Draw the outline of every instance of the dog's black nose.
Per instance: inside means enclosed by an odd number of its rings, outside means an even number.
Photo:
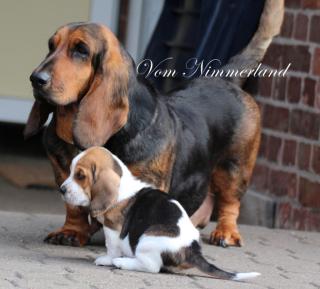
[[[30,77],[30,81],[31,81],[33,87],[36,88],[41,88],[45,86],[50,82],[51,78],[50,74],[49,73],[45,71],[40,71],[42,72],[33,72]]]
[[[65,186],[61,186],[60,189],[61,194],[64,195],[66,192],[66,187]]]

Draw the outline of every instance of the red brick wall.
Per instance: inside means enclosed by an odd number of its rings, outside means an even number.
[[[266,56],[264,63],[273,68],[283,68],[289,63],[293,63],[286,78],[260,79],[257,100],[261,107],[263,131],[261,147],[251,186],[254,191],[267,195],[276,201],[275,226],[283,228],[320,231],[320,0],[286,0],[286,10],[281,35],[275,39]]]

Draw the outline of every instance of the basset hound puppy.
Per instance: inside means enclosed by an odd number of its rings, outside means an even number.
[[[25,130],[26,137],[36,134],[44,125],[50,113],[54,115],[44,134],[44,144],[54,169],[57,183],[59,187],[68,177],[71,160],[82,150],[94,146],[104,146],[120,158],[129,168],[132,174],[164,191],[179,201],[196,226],[204,226],[209,222],[213,208],[214,196],[217,200],[218,223],[211,235],[210,242],[219,246],[241,245],[242,241],[237,225],[241,198],[248,186],[255,162],[260,142],[260,114],[258,106],[250,95],[241,89],[242,78],[200,78],[190,81],[186,86],[167,95],[162,95],[137,75],[134,62],[110,30],[103,25],[91,23],[72,23],[59,28],[49,40],[49,52],[41,64],[35,69],[30,78],[36,100],[31,111]],[[258,29],[248,46],[238,55],[232,58],[226,67],[235,69],[254,68],[263,57],[272,39],[279,31],[283,14],[283,0],[266,0]],[[100,228],[97,222],[88,220],[88,211],[82,207],[66,204],[66,221],[62,228],[48,235],[46,241],[53,244],[82,245],[86,244],[93,233]]]
[[[186,212],[181,205],[167,194],[140,180],[133,175],[121,160],[106,149],[101,147],[93,147],[81,153],[72,160],[70,171],[70,175],[60,187],[63,198],[69,205],[89,207],[92,216],[98,219],[103,226],[108,254],[95,259],[95,265],[112,266],[122,269],[158,273],[161,269],[170,266],[176,267],[180,266],[195,267],[215,278],[231,280],[241,280],[255,277],[261,274],[255,272],[247,273],[232,273],[224,271],[209,263],[202,255],[199,241],[200,233],[193,225]]]

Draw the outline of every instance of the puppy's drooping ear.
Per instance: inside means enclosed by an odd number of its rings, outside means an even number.
[[[50,113],[53,111],[53,107],[50,104],[36,100],[34,103],[28,118],[28,120],[24,130],[24,138],[27,139],[34,135],[38,133],[46,122]]]
[[[90,208],[91,216],[96,217],[102,214],[111,206],[116,203],[118,196],[119,189],[120,183],[120,177],[117,173],[112,170],[104,170],[96,177],[96,181],[92,188],[92,198]]]
[[[94,72],[93,79],[90,87],[87,93],[80,102],[79,111],[75,120],[73,132],[74,140],[77,145],[82,148],[87,148],[93,146],[103,146],[109,138],[124,126],[127,120],[128,110],[128,69],[127,64],[121,54],[118,42],[110,31],[103,34],[108,39],[101,40],[97,39],[96,41],[105,41],[104,45],[100,44],[100,50],[93,60]]]

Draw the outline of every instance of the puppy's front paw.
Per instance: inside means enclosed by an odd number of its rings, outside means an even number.
[[[112,266],[112,258],[110,256],[106,255],[102,256],[101,256],[96,259],[94,263],[96,264],[94,265],[101,266]]]
[[[126,258],[116,258],[112,259],[112,265],[114,265],[116,267],[120,269],[123,269],[124,263],[124,259]]]

